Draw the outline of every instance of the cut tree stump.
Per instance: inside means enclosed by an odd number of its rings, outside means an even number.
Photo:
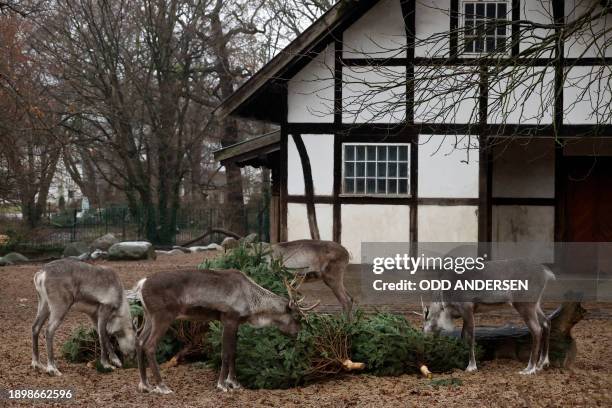
[[[483,349],[484,353],[481,360],[512,359],[528,362],[531,348],[531,334],[526,327],[505,326],[503,327],[481,327],[476,329],[476,344]],[[549,356],[552,367],[570,367],[575,359],[577,350],[575,341],[571,334],[571,330],[575,324],[582,320],[586,312],[579,302],[565,302],[549,316],[551,323],[551,330]],[[461,331],[455,330],[444,334],[455,337],[460,337]]]

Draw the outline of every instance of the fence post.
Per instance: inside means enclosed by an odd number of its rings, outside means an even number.
[[[73,225],[71,241],[73,242],[76,241],[77,223],[77,211],[76,207],[73,211]]]

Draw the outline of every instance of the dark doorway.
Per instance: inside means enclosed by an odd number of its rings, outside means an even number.
[[[574,242],[612,242],[612,157],[564,157],[565,177],[565,241]]]

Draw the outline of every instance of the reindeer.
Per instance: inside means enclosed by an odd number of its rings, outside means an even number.
[[[321,280],[331,289],[338,300],[347,316],[352,312],[353,299],[346,290],[344,284],[344,275],[348,265],[350,257],[349,252],[341,245],[332,241],[310,240],[297,240],[288,242],[279,243],[270,245],[270,256],[276,259],[281,259],[285,267],[295,270],[296,275],[303,277],[305,282]]]
[[[512,306],[524,320],[532,336],[532,346],[528,366],[519,373],[524,374],[533,374],[549,365],[549,349],[550,321],[541,308],[540,302],[548,280],[554,280],[555,276],[549,268],[529,260],[500,260],[486,262],[483,271],[473,271],[474,275],[469,277],[475,279],[513,279],[528,280],[528,293],[522,293],[517,297],[525,299],[537,299],[533,301],[520,301],[512,291],[499,291],[493,292],[488,295],[477,294],[472,297],[472,301],[458,302],[433,301],[427,308],[422,302],[424,324],[424,333],[438,333],[442,330],[453,330],[453,318],[463,318],[461,337],[470,344],[470,359],[466,371],[471,372],[477,370],[475,355],[475,329],[474,314],[506,305]]]
[[[121,283],[116,273],[110,269],[96,266],[70,258],[66,258],[45,264],[34,276],[34,284],[37,292],[38,304],[37,316],[32,327],[32,342],[33,350],[31,366],[35,369],[45,370],[49,375],[61,376],[54,359],[53,342],[54,334],[72,307],[88,315],[97,329],[101,350],[100,362],[103,367],[110,369],[121,366],[121,362],[115,353],[110,341],[110,335],[115,336],[124,358],[133,356],[135,347],[135,333],[132,322],[128,303]],[[38,338],[40,330],[47,319],[49,319],[46,331],[46,342],[48,361],[46,370],[39,360]]]
[[[298,303],[303,299],[294,299],[297,288],[288,285],[290,300],[279,296],[260,286],[238,270],[177,270],[161,272],[139,281],[134,289],[139,295],[144,311],[145,323],[137,341],[137,358],[140,375],[139,391],[166,394],[173,392],[162,381],[155,355],[158,342],[175,319],[206,321],[219,320],[223,324],[222,345],[222,364],[217,386],[221,390],[237,389],[241,387],[236,378],[235,361],[238,328],[240,324],[247,323],[256,327],[275,326],[285,334],[295,336],[300,328],[299,320],[300,314],[317,306],[303,307]],[[157,387],[153,388],[148,384],[145,362],[145,356],[148,361]]]

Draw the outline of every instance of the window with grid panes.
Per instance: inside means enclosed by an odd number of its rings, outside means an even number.
[[[369,195],[396,196],[409,195],[409,144],[384,144],[356,143],[354,144],[343,144],[343,194],[352,195]]]
[[[509,35],[508,15],[509,11],[508,2],[504,1],[463,1],[463,49],[464,53],[471,54],[498,52],[503,52],[506,48]]]

